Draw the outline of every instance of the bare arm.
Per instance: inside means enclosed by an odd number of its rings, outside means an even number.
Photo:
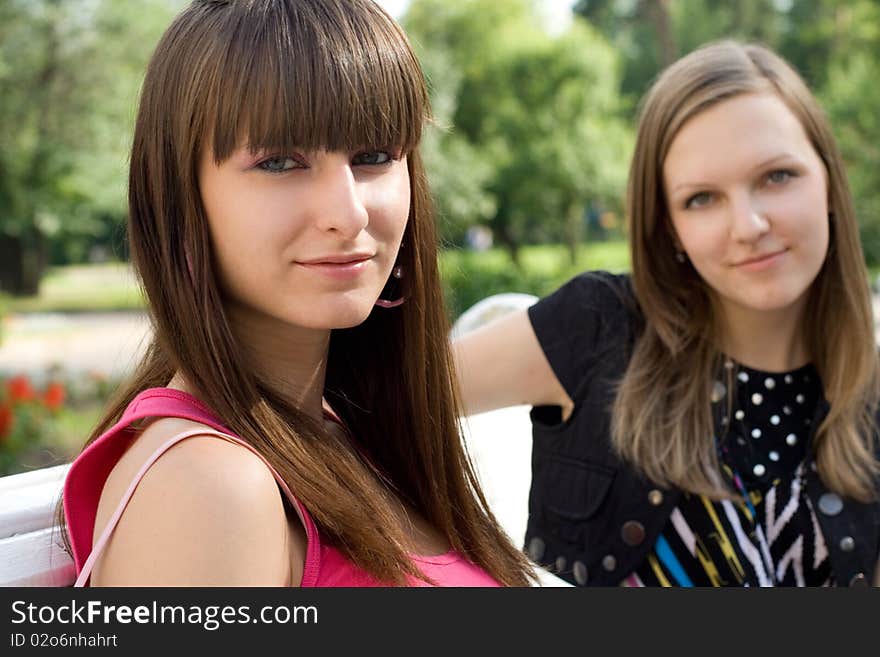
[[[92,586],[283,586],[300,583],[306,546],[291,538],[280,493],[271,473],[255,456],[243,448],[212,437],[193,437],[172,448],[149,469],[134,493],[92,575]]]
[[[573,403],[551,368],[537,339],[526,311],[522,309],[511,313],[464,335],[452,344],[456,369],[466,415],[470,415],[508,406],[524,404],[533,405],[556,405],[563,408],[563,417],[569,416]]]

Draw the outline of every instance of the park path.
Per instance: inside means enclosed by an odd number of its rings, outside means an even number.
[[[66,375],[99,374],[116,379],[130,372],[147,346],[150,331],[146,315],[141,312],[113,312],[109,313],[44,314],[12,315],[4,319],[0,339],[0,373],[27,373],[39,378],[51,367],[61,367]]]

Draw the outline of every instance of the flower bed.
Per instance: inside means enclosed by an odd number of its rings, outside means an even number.
[[[45,456],[39,456],[51,442],[53,435],[54,420],[63,410],[67,394],[66,386],[61,380],[49,377],[43,384],[38,386],[27,376],[19,374],[6,379],[0,378],[0,476],[20,471],[19,465],[22,460],[31,461],[37,458],[37,468],[47,464]]]

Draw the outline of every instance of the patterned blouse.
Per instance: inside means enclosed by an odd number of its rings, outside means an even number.
[[[784,373],[761,372],[729,361],[725,364],[731,375],[718,378],[734,380],[733,400],[727,399],[727,384],[717,380],[712,394],[719,456],[727,481],[742,497],[717,502],[703,496],[685,493],[644,563],[621,583],[626,586],[822,586],[834,585],[828,552],[815,515],[802,484],[813,415],[823,388],[812,364]]]

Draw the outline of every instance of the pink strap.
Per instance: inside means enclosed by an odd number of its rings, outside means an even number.
[[[95,562],[103,551],[130,499],[145,474],[158,458],[174,445],[189,437],[212,435],[244,447],[254,454],[269,468],[278,484],[296,511],[305,529],[307,537],[307,550],[301,586],[312,586],[316,580],[319,561],[320,544],[314,524],[277,471],[249,444],[235,436],[205,428],[197,428],[180,433],[170,438],[158,448],[154,452],[141,467],[129,485],[113,514],[92,549],[82,568],[74,586],[81,587],[86,585]]]

